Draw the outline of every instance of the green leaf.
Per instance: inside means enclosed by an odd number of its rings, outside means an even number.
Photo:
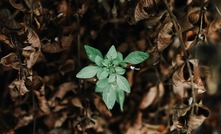
[[[123,75],[124,74],[126,70],[118,66],[119,67],[115,67],[115,70],[117,74]]]
[[[109,50],[106,55],[108,59],[112,60],[116,59],[117,55],[117,53],[116,49],[114,45],[113,44]]]
[[[113,66],[109,67],[109,74],[111,74],[115,73],[115,67],[111,67]]]
[[[112,83],[111,85],[110,83],[109,88],[107,88],[103,91],[102,96],[103,99],[108,109],[112,109],[114,105],[116,100],[116,96],[115,89],[114,90]]]
[[[115,61],[114,59],[112,63],[114,66],[118,66],[120,64],[120,60],[119,62],[116,58]]]
[[[108,66],[112,63],[111,62],[109,59],[104,59],[102,62],[103,65],[107,67]]]
[[[97,86],[95,88],[95,92],[97,92],[102,93],[104,89],[105,88],[101,88]]]
[[[129,83],[126,78],[120,75],[117,75],[117,84],[119,87],[119,89],[123,90],[128,93],[130,93],[130,87]]]
[[[94,77],[100,68],[97,66],[87,66],[82,69],[80,71],[76,76],[78,78],[90,78]]]
[[[122,61],[121,63],[120,61],[120,64],[121,66],[126,68],[127,67],[127,63],[126,63]]]
[[[95,61],[96,65],[100,66],[101,67],[104,65],[102,64],[103,58],[98,55],[95,57]]]
[[[84,47],[89,59],[93,62],[95,62],[95,59],[97,55],[101,57],[103,57],[101,52],[97,49],[87,45],[84,45]]]
[[[122,53],[118,52],[117,53],[117,58],[116,58],[119,62],[123,61],[123,57]]]
[[[101,79],[107,78],[109,74],[106,70],[102,69],[100,70],[99,70],[97,74],[97,78],[100,80]]]
[[[123,106],[125,98],[125,95],[123,90],[117,89],[115,90],[117,95],[116,101],[120,104],[121,111],[123,111]]]
[[[131,52],[124,60],[124,62],[126,62],[132,64],[138,64],[142,62],[148,58],[149,56],[149,54],[144,52],[138,51],[133,51],[135,52]]]
[[[103,79],[102,79],[98,81],[97,80],[96,86],[98,86],[100,88],[105,88],[108,84],[108,80],[109,79],[105,78]]]
[[[110,74],[109,78],[108,79],[108,83],[112,83],[115,82],[116,75],[114,74]]]

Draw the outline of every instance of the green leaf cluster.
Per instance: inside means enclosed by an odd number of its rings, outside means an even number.
[[[144,52],[138,51],[131,52],[125,59],[123,59],[123,55],[119,52],[117,52],[115,47],[113,44],[111,47],[108,51],[106,55],[103,57],[102,53],[97,49],[86,45],[84,47],[88,56],[88,58],[96,65],[87,66],[80,70],[80,72],[75,76],[78,78],[91,78],[96,76],[98,80],[96,84],[95,92],[97,92],[102,93],[102,97],[108,109],[112,109],[115,104],[115,102],[119,103],[121,110],[123,110],[123,106],[125,98],[125,92],[128,93],[131,91],[129,83],[127,79],[123,76],[126,70],[127,64],[138,64],[142,62],[148,58],[149,54]]]

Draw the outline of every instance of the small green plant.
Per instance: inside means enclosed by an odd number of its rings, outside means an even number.
[[[120,104],[120,107],[122,111],[123,109],[123,105],[125,97],[125,93],[124,92],[130,93],[130,86],[128,80],[123,76],[121,76],[125,73],[126,69],[125,69],[128,65],[126,64],[138,64],[142,62],[148,58],[149,54],[144,52],[138,51],[131,52],[125,59],[123,59],[123,55],[119,52],[117,52],[115,47],[113,44],[105,56],[103,57],[102,53],[97,49],[89,46],[85,44],[85,49],[88,56],[91,61],[95,63],[95,65],[87,66],[82,69],[76,76],[78,78],[91,78],[95,76],[96,76],[98,80],[96,84],[95,92],[97,92],[102,93],[102,97],[108,109],[112,109],[116,101]],[[130,69],[134,69],[133,65]]]

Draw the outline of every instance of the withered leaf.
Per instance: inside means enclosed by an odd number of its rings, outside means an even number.
[[[24,7],[23,3],[17,3],[16,0],[9,0],[10,4],[15,8],[21,11],[25,11],[25,7]]]
[[[173,31],[173,23],[171,22],[167,22],[160,31],[158,35],[157,46],[159,51],[163,51],[172,41]]]
[[[50,42],[44,45],[43,47],[43,51],[49,53],[57,53],[62,51],[68,48],[71,44],[74,38],[73,35],[70,35],[66,36],[62,36],[61,39],[60,39],[57,41],[51,42],[50,44]]]
[[[15,20],[11,14],[11,12],[7,9],[1,9],[0,12],[0,25],[4,25],[2,26],[5,27],[10,30],[17,30],[21,29],[21,25],[15,21]]]
[[[75,66],[75,64],[74,60],[70,59],[66,60],[66,62],[64,64],[59,67],[59,69],[62,75],[64,75],[69,72],[74,70]]]
[[[22,117],[18,120],[17,125],[16,124],[15,129],[17,129],[21,127],[26,126],[33,120],[33,114],[28,114],[30,115],[26,115]]]
[[[217,19],[214,19],[210,25],[209,25],[207,37],[211,43],[216,44],[218,44],[220,41],[221,32],[220,34],[221,24],[221,19],[219,18],[215,18]]]
[[[1,41],[8,45],[9,47],[14,48],[14,47],[11,43],[8,37],[0,33],[0,41]],[[1,52],[1,51],[0,50],[0,52]]]
[[[195,129],[199,127],[205,120],[207,118],[210,116],[210,111],[207,109],[209,108],[207,108],[201,104],[197,104],[197,102],[194,108],[194,115],[191,115],[188,122],[191,129]]]
[[[2,58],[1,59],[1,63],[5,66],[7,66],[15,69],[18,70],[20,69],[20,64],[17,54],[13,53],[9,53],[9,54],[5,56]]]
[[[101,97],[95,94],[94,93],[94,97],[93,101],[95,106],[100,113],[108,117],[111,117],[112,115],[112,114],[107,108],[103,102]]]
[[[187,16],[190,23],[193,24],[197,23],[200,18],[200,8],[193,8],[195,9],[191,9]]]
[[[158,94],[161,98],[164,92],[164,88],[162,83],[160,83],[160,84],[150,88],[149,90],[143,97],[139,107],[140,109],[144,109],[150,106],[154,101],[157,97]]]
[[[17,79],[13,81],[9,86],[9,90],[13,92],[18,91],[20,95],[24,95],[25,93],[29,92],[29,91],[26,86],[25,83],[24,79],[18,80]]]
[[[135,8],[134,17],[136,22],[140,21],[141,20],[146,19],[155,15],[156,13],[152,11],[153,12],[145,12],[149,10],[149,11],[153,10],[151,9],[154,8],[156,2],[157,3],[160,1],[158,0],[140,0],[136,6]]]
[[[45,86],[43,81],[41,77],[37,76],[34,76],[33,79],[32,85],[34,90],[33,91],[33,92],[36,96],[38,100],[38,105],[42,112],[46,113],[46,114],[50,112],[48,104],[48,101],[46,100],[45,93]]]
[[[31,68],[36,62],[40,54],[41,48],[41,44],[40,40],[38,36],[34,30],[26,26],[24,26],[28,33],[27,37],[27,41],[30,45],[31,46],[27,46],[23,48],[22,55],[26,58],[25,61],[26,64],[28,68]]]

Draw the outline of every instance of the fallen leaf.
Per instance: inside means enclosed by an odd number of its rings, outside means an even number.
[[[17,70],[19,70],[21,65],[20,64],[17,54],[13,53],[9,53],[9,54],[5,56],[2,58],[1,59],[1,63],[5,66],[7,66]]]

